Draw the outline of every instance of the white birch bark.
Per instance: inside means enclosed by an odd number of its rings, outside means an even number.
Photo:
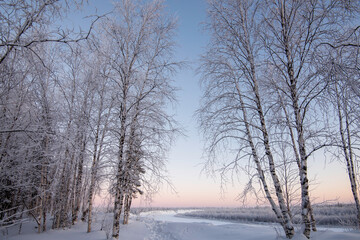
[[[247,137],[256,166],[258,174],[264,188],[266,196],[285,231],[286,237],[291,238],[294,234],[294,229],[281,186],[276,170],[274,158],[271,151],[270,142],[261,100],[253,52],[253,48],[256,43],[254,40],[255,36],[251,39],[248,26],[252,24],[248,18],[248,13],[253,22],[252,16],[258,7],[257,3],[251,3],[247,1],[232,1],[229,3],[225,1],[211,1],[212,27],[215,33],[215,37],[219,44],[223,44],[223,48],[220,47],[218,51],[224,52],[224,58],[230,58],[233,63],[234,67],[229,70],[224,69],[216,70],[209,70],[214,72],[221,71],[231,71],[223,75],[244,76],[244,82],[247,82],[247,86],[239,86],[235,79],[237,94],[240,99],[241,109]],[[250,126],[258,126],[261,137],[262,146],[264,147],[270,174],[273,182],[278,203],[280,208],[277,208],[270,194],[266,183],[264,174],[257,156],[256,150],[251,135]],[[241,89],[248,87],[249,89],[247,94],[250,95],[254,105],[247,108],[253,108],[256,115],[256,120],[251,120],[251,123],[246,120],[246,112],[243,100],[240,98],[244,95]],[[218,63],[224,65],[225,69],[227,64],[225,59],[223,63]],[[224,39],[219,35],[228,34]],[[214,58],[208,61],[216,61]]]
[[[102,116],[102,113],[105,107],[104,104],[105,97],[106,83],[104,82],[101,89],[100,94],[100,100],[97,119],[95,135],[94,137],[95,139],[93,149],[92,163],[91,170],[90,180],[89,193],[87,200],[88,204],[88,225],[87,232],[91,232],[92,217],[93,195],[94,197],[95,186],[97,175],[98,168],[100,160],[103,150],[105,137],[108,131],[108,126],[111,113],[113,105],[113,101],[111,101],[105,116]]]
[[[117,171],[115,187],[114,211],[113,229],[112,236],[113,239],[118,239],[119,237],[120,223],[120,215],[122,210],[124,194],[122,188],[121,190],[122,184],[122,180],[124,172],[123,170],[124,166],[123,160],[124,151],[126,128],[125,126],[127,117],[126,99],[127,100],[125,90],[124,93],[124,98],[123,96],[124,101],[121,110],[121,117],[120,136],[119,143],[118,158]]]
[[[283,100],[281,95],[279,91],[277,91],[277,93],[279,97],[279,102],[283,111],[284,111],[285,121],[286,119],[286,125],[289,131],[290,136],[293,150],[295,158],[299,171],[299,176],[301,173],[301,162],[299,154],[297,147],[297,144],[295,139],[295,135],[291,126],[290,119],[290,117],[286,108]],[[313,214],[313,210],[311,206],[311,204],[309,201],[308,207],[309,215],[311,222],[312,231],[317,231],[316,225],[316,221]]]
[[[287,4],[291,5],[292,4],[297,5],[293,2],[287,3],[281,0],[273,4],[277,7],[275,15],[277,14],[276,18],[279,18],[280,27],[279,31],[281,31],[279,35],[281,39],[276,39],[282,44],[280,48],[285,57],[281,64],[283,64],[285,69],[283,74],[286,76],[289,96],[290,96],[291,104],[294,115],[293,117],[297,136],[297,141],[300,164],[299,173],[301,189],[301,211],[303,227],[303,234],[308,238],[310,238],[311,226],[309,215],[310,204],[309,191],[309,186],[307,174],[307,158],[304,134],[303,124],[305,109],[300,109],[299,105],[298,86],[298,76],[295,75],[294,62],[290,46],[290,42],[296,40],[291,39],[293,19],[297,19],[296,16],[297,12],[292,12],[292,8],[289,13]],[[299,62],[300,66],[297,74],[300,73],[303,62]],[[310,44],[307,40],[303,45]],[[304,61],[304,59],[300,59],[300,61]],[[270,24],[273,28],[275,26]],[[271,51],[276,51],[272,49]]]
[[[278,200],[279,206],[281,210],[284,222],[285,228],[285,232],[287,237],[291,239],[294,234],[294,228],[291,219],[290,215],[289,210],[286,206],[286,204],[280,182],[276,172],[274,159],[270,148],[269,137],[265,121],[265,119],[260,98],[257,81],[255,73],[255,65],[251,56],[250,57],[250,63],[252,71],[253,89],[255,96],[257,108],[260,120],[261,128],[263,136],[263,143],[265,148],[265,152],[267,157],[270,171]]]
[[[335,83],[335,88],[336,100],[338,115],[339,127],[341,140],[342,148],[344,155],[347,168],[348,175],[350,182],[351,189],[353,196],[357,212],[357,227],[360,228],[360,204],[359,200],[357,183],[356,179],[352,149],[351,145],[352,145],[349,122],[347,114],[347,103],[341,101],[339,92],[337,84],[339,83]],[[345,123],[345,128],[343,127]]]
[[[246,133],[249,145],[250,145],[252,155],[255,163],[257,172],[263,186],[263,187],[266,197],[268,200],[272,209],[276,216],[279,222],[282,226],[285,232],[287,231],[286,227],[283,221],[283,218],[282,213],[279,208],[274,201],[271,194],[261,165],[255,145],[253,141],[253,138],[251,134],[250,126],[247,115],[246,110],[244,103],[242,99],[243,98],[238,85],[236,85],[236,86],[238,93],[239,100],[241,105],[244,122],[245,127],[246,129]]]
[[[130,213],[131,206],[132,200],[132,194],[131,192],[127,194],[126,193],[124,204],[124,214],[123,223],[124,225],[128,224]]]

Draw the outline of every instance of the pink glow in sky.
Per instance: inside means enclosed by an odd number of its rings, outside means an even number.
[[[173,176],[173,182],[177,190],[177,194],[174,194],[165,187],[153,200],[150,206],[157,207],[240,207],[244,204],[240,201],[236,200],[243,187],[245,182],[235,183],[234,185],[228,184],[225,195],[222,195],[220,189],[220,179],[207,178],[206,176],[199,176],[199,167],[192,169],[169,169],[169,174]],[[345,167],[342,163],[337,162],[327,163],[325,167],[323,162],[318,164],[313,161],[309,161],[309,165],[314,167],[310,170],[309,177],[313,180],[310,187],[312,203],[335,202],[353,203],[350,186]],[[265,201],[257,203],[255,199],[250,198],[245,204],[252,206],[259,204],[268,203]],[[147,206],[146,202],[136,199],[133,206]]]

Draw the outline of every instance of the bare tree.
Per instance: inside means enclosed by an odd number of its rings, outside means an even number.
[[[115,5],[116,14],[108,16],[103,24],[107,26],[105,33],[110,51],[107,57],[109,65],[109,78],[112,82],[114,101],[113,113],[118,116],[118,121],[112,123],[111,129],[112,133],[118,140],[117,159],[115,168],[116,170],[113,188],[115,197],[114,204],[113,239],[119,239],[120,217],[124,202],[125,194],[128,194],[127,208],[129,208],[134,188],[129,186],[137,182],[136,169],[141,162],[137,153],[145,148],[152,150],[152,146],[147,145],[153,137],[159,137],[157,144],[163,144],[164,133],[172,133],[174,129],[166,130],[172,123],[172,118],[162,110],[168,100],[173,100],[174,90],[171,86],[170,79],[171,74],[178,64],[172,61],[173,39],[173,32],[175,28],[175,21],[163,13],[163,6],[161,1],[154,1],[145,4],[139,1],[124,0]],[[144,160],[152,161],[151,157],[154,153],[148,152],[149,156],[145,156]],[[142,135],[148,133],[147,126],[152,128],[152,135]],[[137,141],[142,141],[140,148]],[[153,162],[148,165],[158,165]],[[141,120],[143,124],[136,124]],[[160,102],[161,106],[156,106]]]
[[[38,43],[56,42],[57,43],[67,43],[78,42],[88,38],[92,28],[97,19],[92,23],[88,32],[81,32],[76,34],[66,29],[58,29],[51,31],[49,27],[47,32],[38,32],[41,28],[46,27],[54,20],[62,17],[64,10],[72,6],[81,6],[84,0],[72,0],[68,1],[52,0],[34,0],[32,1],[23,1],[7,2],[5,1],[0,4],[0,22],[3,27],[0,31],[0,65],[13,51],[21,49],[26,49],[36,54],[32,48]]]
[[[209,146],[210,153],[214,153],[217,146],[224,142],[234,142],[240,145],[233,164],[238,162],[242,158],[247,155],[245,148],[249,148],[266,195],[272,208],[284,230],[287,237],[290,238],[295,234],[289,211],[286,204],[281,184],[276,171],[274,155],[271,149],[271,142],[265,117],[266,105],[260,94],[258,69],[259,59],[255,57],[259,50],[259,34],[256,30],[259,23],[256,17],[259,6],[258,2],[238,1],[210,1],[210,7],[209,11],[210,21],[209,27],[214,39],[208,52],[203,58],[203,67],[205,88],[204,105],[199,112],[201,126],[206,136],[210,137]],[[276,205],[265,178],[264,169],[261,163],[262,153],[266,155],[269,172],[279,205]]]
[[[59,161],[59,165],[63,164],[62,159],[73,159],[74,154],[70,153],[71,147],[65,148],[60,143],[70,142],[66,135],[62,135],[64,128],[62,115],[57,107],[64,99],[58,98],[64,90],[58,80],[59,69],[64,65],[56,61],[55,56],[60,56],[53,44],[64,43],[74,43],[87,39],[96,20],[92,22],[89,31],[76,33],[65,29],[54,28],[51,23],[62,18],[65,12],[74,6],[80,7],[84,1],[32,0],[34,1],[4,1],[0,3],[0,62],[1,74],[0,93],[2,129],[0,131],[0,147],[1,155],[0,165],[2,182],[6,183],[4,187],[4,199],[11,199],[11,205],[1,203],[1,212],[5,214],[0,217],[2,223],[9,224],[19,216],[23,216],[24,211],[32,216],[37,222],[39,232],[46,230],[46,219],[49,212],[59,212],[49,207],[57,200],[52,198],[59,182],[56,178],[61,168],[56,166],[55,161]],[[80,159],[75,170],[73,164],[63,165],[64,169],[73,169],[76,175],[75,188],[77,192],[81,191],[82,181],[82,171],[86,142],[86,132],[79,129],[77,139],[80,140],[77,153]],[[73,210],[75,218],[80,201],[76,194],[70,190],[74,199]],[[20,174],[12,166],[24,170],[24,174]],[[7,174],[12,168],[17,176]],[[23,159],[27,161],[14,163],[15,159]],[[68,207],[71,199],[67,199],[64,204]],[[78,126],[87,126],[78,120]],[[12,153],[12,146],[18,146]],[[82,119],[86,119],[86,115],[81,115]],[[65,158],[61,149],[65,149]],[[59,49],[65,44],[59,44]],[[85,107],[83,112],[89,112]],[[63,175],[64,179],[69,176]]]
[[[327,103],[332,103],[334,110],[335,122],[338,123],[333,131],[336,135],[334,154],[337,158],[345,160],[346,167],[355,204],[357,211],[357,225],[360,229],[360,208],[359,195],[358,180],[356,172],[358,171],[357,167],[359,155],[358,134],[358,120],[360,115],[357,108],[360,99],[359,96],[354,88],[354,76],[359,71],[358,68],[359,48],[340,49],[340,50],[331,48],[329,54],[329,66],[331,66],[327,72],[325,72],[330,81],[328,90],[324,95]]]
[[[304,228],[304,235],[309,239],[311,229],[316,230],[315,220],[312,213],[309,194],[309,182],[307,174],[307,160],[309,156],[320,149],[333,146],[334,142],[329,131],[328,121],[321,118],[327,114],[318,107],[318,101],[329,85],[330,81],[324,74],[327,65],[324,61],[327,48],[356,47],[357,43],[355,39],[358,27],[353,27],[353,21],[356,17],[358,3],[349,3],[341,1],[290,1],[276,0],[257,2],[236,0],[228,2],[222,1],[210,1],[209,18],[208,26],[213,36],[210,48],[204,57],[202,67],[205,89],[203,106],[200,111],[200,122],[208,141],[210,160],[208,164],[213,164],[212,160],[220,148],[234,151],[234,162],[224,164],[222,170],[232,167],[239,168],[239,161],[249,155],[253,158],[266,195],[273,206],[266,189],[268,185],[262,178],[263,167],[258,162],[263,154],[267,157],[271,178],[274,184],[281,214],[273,207],[275,213],[283,224],[287,237],[291,238],[293,234],[291,224],[289,204],[286,208],[282,187],[275,168],[276,159],[284,159],[279,153],[286,143],[291,148],[290,155],[283,162],[283,166],[294,163],[298,166],[301,191],[302,220]],[[285,182],[284,191],[288,193]],[[261,142],[263,149],[258,148]],[[336,43],[330,40],[335,39]]]
[[[37,221],[39,232],[46,229],[45,221],[46,223],[47,206],[49,195],[49,180],[52,178],[49,175],[54,159],[51,154],[53,150],[54,128],[56,121],[53,106],[55,99],[51,94],[54,84],[51,72],[43,67],[38,58],[31,54],[24,52],[15,56],[10,56],[7,63],[3,63],[0,67],[5,70],[2,80],[4,85],[1,85],[1,105],[2,113],[1,118],[3,131],[1,134],[0,147],[1,151],[0,164],[1,171],[0,176],[2,184],[2,193],[1,212],[2,210],[1,222],[5,224],[13,224],[24,211],[28,213]],[[54,59],[43,54],[48,50],[45,46],[37,46],[38,53],[48,60],[49,68],[52,66]],[[8,63],[13,62],[22,63],[18,66],[13,65],[10,69]]]
[[[98,36],[93,36],[92,42],[93,43],[89,50],[94,52],[88,60],[88,66],[94,70],[94,78],[96,82],[94,92],[93,91],[95,101],[92,110],[90,121],[90,126],[91,132],[89,137],[93,145],[90,151],[92,154],[92,159],[90,177],[89,191],[86,199],[87,203],[83,203],[85,207],[84,208],[82,220],[87,215],[88,227],[87,232],[91,232],[93,201],[95,194],[96,185],[100,180],[98,175],[103,165],[102,161],[104,157],[107,145],[107,141],[109,141],[110,123],[114,117],[113,111],[114,103],[114,98],[111,92],[108,75],[109,69],[108,70],[109,65],[106,58],[106,54],[109,49],[101,49],[108,46],[105,46],[100,45]]]
[[[265,5],[264,12],[266,27],[263,32],[264,45],[268,54],[269,72],[273,72],[275,93],[282,95],[283,107],[284,112],[288,119],[286,124],[294,130],[289,132],[296,140],[296,149],[294,144],[294,154],[299,158],[299,172],[302,196],[302,219],[304,226],[304,235],[308,238],[310,237],[311,225],[309,217],[311,210],[307,172],[307,159],[311,154],[327,145],[331,145],[326,138],[321,138],[322,134],[326,132],[326,126],[313,120],[319,112],[316,101],[328,85],[329,81],[322,78],[320,74],[324,67],[317,64],[318,59],[322,58],[324,53],[318,46],[342,32],[337,24],[341,22],[346,26],[352,16],[346,11],[347,5],[341,1],[282,1],[268,1]]]
[[[93,200],[96,188],[102,178],[99,174],[112,171],[108,168],[112,159],[117,158],[116,163],[114,221],[114,237],[118,236],[120,215],[125,198],[125,224],[128,220],[132,198],[143,191],[141,185],[147,190],[153,183],[145,177],[154,176],[160,179],[165,168],[165,153],[176,131],[173,120],[165,110],[168,103],[174,101],[174,91],[170,79],[178,64],[172,61],[173,37],[175,21],[164,14],[161,0],[147,3],[124,0],[116,6],[117,14],[112,14],[101,22],[109,28],[96,28],[98,36],[91,35],[96,19],[92,23],[88,32],[73,33],[64,29],[53,29],[51,22],[62,17],[64,11],[75,3],[81,5],[82,1],[35,0],[6,2],[0,3],[0,20],[2,24],[0,44],[0,66],[1,70],[0,95],[2,128],[0,132],[0,167],[1,191],[0,215],[1,223],[7,225],[15,223],[26,213],[30,214],[38,224],[39,232],[46,230],[47,213],[53,214],[53,228],[69,227],[77,222],[79,211],[83,207],[83,220],[88,213],[88,233],[91,229]],[[88,45],[79,41],[92,38]],[[21,178],[20,170],[28,177]],[[112,180],[112,175],[106,175],[108,181]],[[66,43],[66,49],[62,44],[52,47],[59,43]],[[109,164],[104,171],[104,161]],[[117,140],[119,145],[110,144]],[[26,159],[23,163],[17,159]],[[84,181],[89,176],[90,182]]]
[[[61,151],[62,168],[59,174],[60,182],[57,186],[56,202],[56,215],[53,227],[57,228],[74,224],[77,220],[81,202],[83,183],[82,184],[84,162],[88,155],[86,149],[89,133],[89,120],[91,111],[91,107],[94,100],[94,77],[91,68],[86,68],[82,46],[73,47],[72,53],[65,52],[63,60],[65,69],[60,81],[57,82],[62,94],[62,100],[67,104],[63,104],[62,114],[61,118],[65,127],[62,132],[63,138],[61,142],[63,147]]]

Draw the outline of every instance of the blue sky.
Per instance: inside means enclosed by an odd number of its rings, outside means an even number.
[[[152,206],[162,206],[166,207],[177,206],[238,206],[242,204],[235,200],[237,195],[241,192],[243,186],[246,182],[246,176],[240,176],[240,183],[236,182],[227,186],[226,195],[221,197],[220,190],[220,180],[208,178],[205,174],[201,174],[203,158],[202,153],[203,145],[199,133],[194,113],[198,107],[201,94],[199,83],[199,77],[196,73],[196,69],[199,65],[199,59],[209,40],[209,36],[203,29],[202,23],[206,18],[206,0],[164,0],[168,12],[178,18],[178,29],[176,39],[178,46],[176,53],[177,60],[187,60],[188,67],[180,70],[174,78],[176,86],[180,89],[178,93],[178,104],[175,111],[177,120],[185,129],[186,137],[179,137],[169,153],[168,166],[168,173],[177,191],[176,195],[165,184],[162,190],[154,199]],[[319,155],[309,160],[309,174],[311,179],[316,179],[316,185],[311,187],[316,191],[313,195],[319,202],[330,199],[344,201],[350,196],[350,189],[346,175],[345,166],[335,162],[325,164],[323,157]],[[94,13],[96,7],[98,16],[110,11],[112,7],[111,0],[89,0],[89,4],[83,8],[77,18],[80,24],[86,27],[86,20],[81,20],[81,15],[88,15]],[[138,206],[146,206],[144,202],[139,199],[134,204]]]

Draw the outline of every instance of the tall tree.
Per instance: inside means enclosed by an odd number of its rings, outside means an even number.
[[[31,1],[4,1],[0,3],[0,21],[1,25],[0,36],[0,63],[1,75],[0,88],[1,120],[2,124],[0,132],[0,177],[2,184],[2,199],[6,199],[1,205],[1,222],[5,224],[11,224],[26,212],[30,214],[37,222],[39,226],[39,231],[46,231],[46,214],[53,210],[49,208],[50,202],[54,200],[51,194],[58,182],[55,178],[58,169],[55,163],[61,158],[61,148],[56,143],[64,142],[60,136],[63,129],[61,115],[57,107],[62,99],[58,98],[60,89],[58,87],[58,71],[63,65],[57,61],[56,56],[60,55],[54,45],[58,43],[74,43],[87,38],[91,32],[76,34],[65,29],[52,28],[52,22],[62,18],[65,12],[73,5],[81,5],[81,1],[33,0]],[[19,174],[22,168],[23,173]]]
[[[350,5],[342,1],[291,1],[277,0],[265,2],[264,15],[265,28],[263,32],[264,45],[267,52],[269,72],[274,78],[274,94],[282,94],[283,109],[293,129],[290,133],[295,136],[297,153],[299,160],[299,171],[302,200],[302,220],[304,227],[304,235],[309,239],[311,228],[310,216],[311,210],[309,191],[309,182],[307,172],[308,168],[307,159],[314,152],[329,144],[328,139],[319,137],[326,131],[325,121],[314,121],[320,110],[316,101],[328,86],[329,81],[320,75],[324,67],[316,64],[322,58],[324,53],[319,46],[333,38],[336,34],[340,34],[338,22],[342,22],[346,26],[352,21],[351,13],[347,10]]]
[[[206,135],[210,137],[209,145],[212,152],[221,142],[234,142],[240,144],[238,152],[235,157],[234,163],[238,162],[246,154],[246,148],[250,149],[251,155],[253,159],[266,196],[279,222],[283,226],[286,236],[290,239],[294,234],[294,228],[291,221],[289,210],[286,206],[284,195],[277,172],[267,123],[265,118],[266,104],[262,98],[258,79],[259,75],[257,66],[263,60],[256,58],[259,50],[259,32],[257,32],[259,21],[256,17],[259,7],[259,2],[241,1],[223,1],[210,1],[209,15],[210,19],[209,27],[213,37],[209,50],[203,58],[203,68],[205,88],[204,105],[199,112],[201,125]],[[265,179],[264,168],[261,164],[261,154],[263,150],[266,156],[269,172],[275,190],[278,206],[274,201],[269,189],[269,185]]]
[[[114,113],[118,115],[118,121],[113,123],[112,130],[118,141],[116,175],[113,188],[115,197],[114,204],[113,239],[118,239],[120,224],[120,215],[123,208],[126,186],[135,179],[133,168],[138,164],[130,164],[133,155],[141,150],[134,144],[141,140],[143,148],[149,149],[147,159],[151,161],[153,146],[149,145],[149,139],[160,137],[156,143],[162,145],[167,133],[171,136],[174,131],[172,127],[172,119],[164,110],[168,100],[173,100],[174,89],[171,85],[170,77],[178,64],[172,60],[172,52],[174,47],[173,38],[175,23],[173,19],[165,15],[163,11],[163,5],[161,1],[145,2],[124,0],[115,5],[116,14],[110,16],[104,21],[106,34],[111,51],[108,57],[110,71],[109,75],[114,91]],[[140,134],[139,140],[136,134],[131,134],[131,125],[137,123],[141,118],[142,124],[135,124],[142,129],[132,129]],[[143,133],[149,133],[147,128],[151,128],[154,136],[148,135],[144,136]],[[159,102],[162,106],[156,106]],[[158,165],[154,163],[148,165]]]
[[[203,74],[205,90],[203,100],[203,105],[199,112],[201,126],[208,140],[209,164],[215,159],[217,151],[222,147],[234,151],[234,160],[230,163],[224,163],[224,168],[237,167],[241,159],[247,156],[252,156],[265,193],[279,220],[283,226],[287,237],[291,239],[293,232],[289,209],[284,200],[283,189],[287,186],[281,186],[275,166],[283,157],[278,154],[283,147],[279,142],[290,144],[293,151],[286,160],[282,161],[284,167],[293,162],[298,165],[301,192],[302,222],[305,236],[310,239],[311,223],[315,232],[316,228],[310,201],[307,159],[312,154],[322,148],[335,145],[328,130],[328,123],[322,116],[326,115],[318,105],[318,101],[330,84],[330,80],[323,74],[328,63],[323,62],[327,53],[326,47],[357,47],[357,42],[345,37],[344,32],[354,37],[358,28],[353,26],[358,8],[358,2],[330,1],[287,1],[283,0],[257,1],[233,0],[235,1],[209,1],[209,20],[208,27],[213,37],[208,51],[204,57],[201,69]],[[262,150],[267,159],[269,172],[278,200],[278,209],[267,193],[268,184],[264,180],[266,175],[259,161]],[[330,40],[336,38],[336,44]]]
[[[356,88],[356,77],[359,73],[359,68],[358,61],[360,48],[348,47],[339,50],[331,48],[329,50],[329,54],[328,63],[331,67],[324,73],[330,81],[330,84],[324,97],[328,103],[332,103],[334,111],[335,122],[337,122],[336,126],[332,129],[336,134],[335,144],[339,147],[334,149],[334,155],[341,160],[345,160],[346,167],[355,204],[357,211],[357,225],[360,229],[360,210],[359,191],[357,174],[358,168],[357,169],[359,155],[358,153],[359,147],[357,143],[359,138],[358,130],[360,113],[357,107],[359,105],[360,97],[357,93]]]

